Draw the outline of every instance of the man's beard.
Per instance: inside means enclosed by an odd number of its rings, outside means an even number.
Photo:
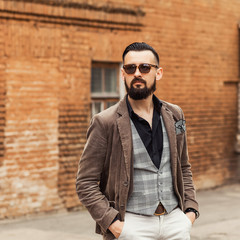
[[[130,86],[130,88],[127,86],[126,79],[124,80],[126,91],[130,98],[134,99],[135,100],[140,100],[145,99],[153,93],[156,89],[156,77],[153,84],[148,88],[147,89],[147,84],[145,80],[141,78],[134,78],[131,83]],[[136,88],[132,85],[137,82],[139,82],[144,83],[145,87],[143,88]]]

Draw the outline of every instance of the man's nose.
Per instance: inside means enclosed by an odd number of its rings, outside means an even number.
[[[138,67],[137,67],[135,72],[134,75],[136,77],[142,76],[142,75]]]

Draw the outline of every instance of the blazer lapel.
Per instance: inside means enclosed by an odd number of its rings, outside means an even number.
[[[119,117],[117,120],[117,124],[122,145],[125,162],[127,173],[128,179],[130,179],[131,171],[132,162],[131,164],[132,156],[132,135],[131,130],[130,119],[126,103],[126,96],[120,103],[117,111],[119,115]]]
[[[172,112],[163,104],[161,114],[162,112],[162,115],[165,126],[169,140],[170,150],[171,162],[173,178],[175,178],[176,174],[177,166],[177,146],[175,128],[175,121],[174,121]]]

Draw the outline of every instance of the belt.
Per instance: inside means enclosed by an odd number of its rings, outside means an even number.
[[[159,204],[154,214],[154,215],[159,216],[163,215],[167,212],[166,211],[164,207],[160,202]]]

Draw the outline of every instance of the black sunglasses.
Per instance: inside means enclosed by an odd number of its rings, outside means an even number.
[[[158,66],[156,65],[145,63],[143,63],[137,66],[136,64],[131,64],[123,65],[123,68],[127,74],[134,74],[138,66],[139,71],[142,73],[149,73],[151,69],[151,67],[158,68]]]

